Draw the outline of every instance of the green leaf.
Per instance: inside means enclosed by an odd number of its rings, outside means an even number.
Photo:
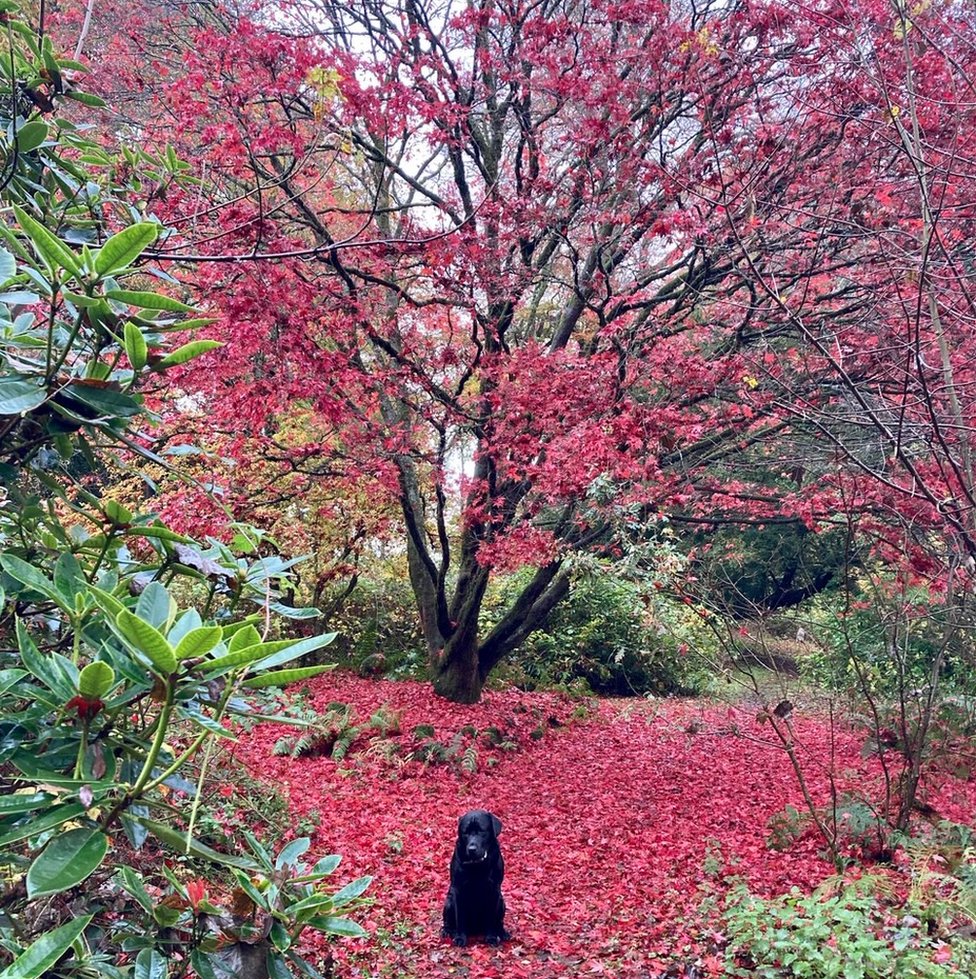
[[[27,234],[37,252],[54,275],[62,268],[77,278],[81,278],[82,270],[78,258],[73,251],[42,224],[15,204],[13,210],[19,225]]]
[[[169,541],[184,543],[192,543],[192,539],[162,526],[147,526],[143,527],[130,527],[125,529],[124,536],[135,536],[159,539]]]
[[[108,849],[108,837],[98,829],[87,827],[73,830],[54,838],[34,861],[26,874],[28,900],[61,892],[75,886],[85,880],[103,861]]]
[[[74,90],[70,90],[63,93],[68,98],[90,107],[101,108],[105,107],[107,103],[99,97],[89,93],[81,92]]]
[[[311,844],[311,840],[307,837],[303,837],[292,841],[281,850],[275,862],[275,869],[280,870],[284,867],[290,865],[296,865],[299,859],[309,848]]]
[[[0,249],[0,284],[4,284],[16,274],[16,260],[12,254],[5,249]]]
[[[97,417],[118,417],[123,418],[132,417],[143,412],[140,404],[130,395],[104,387],[99,387],[79,382],[72,382],[64,387],[61,393],[68,399],[80,403],[95,412]]]
[[[181,639],[175,650],[176,658],[181,661],[190,657],[195,657],[203,655],[213,649],[221,640],[223,636],[223,629],[219,626],[204,626],[194,629]]]
[[[215,861],[224,865],[250,871],[259,869],[253,861],[242,857],[221,853],[192,838],[187,840],[186,834],[168,825],[140,816],[137,820],[158,839],[179,853],[210,861]]]
[[[133,979],[167,979],[169,974],[167,959],[154,948],[144,948],[137,956],[133,975]]]
[[[129,267],[157,237],[160,229],[158,225],[151,223],[139,223],[126,228],[109,238],[95,254],[94,266],[96,274],[101,278],[122,271]]]
[[[0,415],[17,415],[35,409],[45,402],[48,396],[47,390],[33,381],[5,378],[0,381]]]
[[[22,620],[18,618],[15,626],[21,663],[26,668],[58,697],[62,703],[67,703],[75,694],[76,684],[68,681],[54,658],[40,653]]]
[[[0,566],[12,577],[29,588],[42,594],[60,606],[64,608],[64,599],[55,587],[53,582],[31,564],[12,554],[0,554]]]
[[[0,839],[0,846],[8,846],[12,843],[36,837],[49,830],[77,818],[86,811],[80,803],[71,803],[56,807],[32,819],[27,823],[8,831]]]
[[[364,937],[368,934],[360,925],[348,918],[327,916],[309,919],[308,925],[323,933],[346,937]]]
[[[260,642],[232,649],[232,651],[205,664],[208,676],[216,671],[223,672],[235,667],[257,663],[267,668],[280,665],[295,658],[328,645],[335,639],[337,633],[329,633],[298,640],[280,640],[268,642]],[[242,634],[238,633],[235,639]]]
[[[97,297],[71,292],[66,290],[62,290],[63,297],[77,307],[86,308],[92,308],[101,307],[106,315],[109,311],[108,307],[103,298]]]
[[[253,621],[244,620],[239,623],[232,624],[224,628],[225,636],[231,635],[232,637],[228,647],[231,652],[235,652],[244,648],[261,642],[260,634],[255,627],[254,622],[258,618],[252,617]]]
[[[100,609],[113,621],[125,609],[125,605],[114,595],[102,589],[95,586],[90,586],[89,589],[91,596]]]
[[[334,872],[341,862],[341,855],[327,855],[319,860],[312,869],[310,873],[320,876],[328,875]]]
[[[71,553],[66,551],[60,555],[55,565],[54,572],[54,585],[68,607],[73,608],[75,604],[76,596],[85,593],[87,586],[81,566],[76,557]]]
[[[205,339],[192,341],[181,346],[171,353],[164,357],[155,365],[158,370],[185,363],[192,359],[224,345],[218,341]]]
[[[282,686],[317,676],[334,668],[334,664],[325,664],[327,665],[297,668],[275,671],[250,678],[244,681],[242,685],[251,689],[255,689],[273,686]]]
[[[138,372],[145,368],[148,358],[148,345],[140,329],[132,321],[126,321],[124,328],[124,345],[126,354],[133,369]]]
[[[166,678],[176,671],[178,665],[175,652],[163,635],[154,627],[124,608],[116,617],[115,623],[120,633],[138,650],[148,657],[159,674]]]
[[[13,668],[9,669],[0,669],[0,696],[20,681],[24,677],[28,675],[27,671],[19,669]],[[1,805],[4,797],[0,796],[0,803]],[[0,595],[0,605],[2,605],[2,595]]]
[[[48,125],[41,121],[32,121],[25,124],[18,129],[16,135],[16,144],[19,152],[27,153],[37,148],[48,138]]]
[[[22,954],[0,973],[0,979],[36,979],[46,974],[71,947],[92,920],[93,914],[70,921],[42,935]]]
[[[148,914],[152,912],[154,904],[153,900],[148,893],[140,876],[131,867],[123,866],[120,871],[122,886]]]
[[[88,664],[82,669],[79,679],[78,689],[80,694],[87,699],[100,699],[110,691],[115,683],[115,671],[108,663],[97,661]]]
[[[26,792],[18,792],[13,794],[0,796],[0,818],[10,815],[26,812],[32,812],[42,808],[47,808],[54,797],[44,792],[38,792],[33,790]]]
[[[152,581],[144,589],[139,596],[135,609],[136,614],[155,628],[168,632],[170,626],[175,618],[177,611],[177,605],[164,586],[159,581]]]
[[[135,291],[114,289],[105,291],[106,297],[116,301],[141,308],[174,312],[194,312],[195,308],[173,298],[157,293],[145,291]]]
[[[369,886],[373,878],[370,876],[363,876],[351,882],[332,895],[332,900],[336,906],[354,899],[360,896]]]

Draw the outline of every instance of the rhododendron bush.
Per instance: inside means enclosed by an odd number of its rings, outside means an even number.
[[[288,495],[322,480],[363,488],[396,507],[436,690],[460,701],[476,701],[486,676],[567,596],[575,552],[613,552],[615,522],[594,500],[594,484],[612,485],[612,504],[701,523],[787,518],[813,531],[845,516],[881,558],[956,594],[976,556],[971,460],[973,137],[974,18],[970,5],[947,0],[908,7],[897,0],[668,4],[653,0],[542,3],[258,0],[243,4],[96,3],[84,45],[100,87],[124,107],[109,137],[173,144],[194,169],[182,186],[145,185],[146,198],[176,229],[153,253],[207,303],[216,320],[205,332],[228,345],[187,369],[181,385],[193,398],[162,403],[170,423],[245,465],[223,476],[226,491],[247,497],[255,460],[265,465],[264,488],[285,477]],[[489,631],[478,620],[492,570],[537,569]],[[79,2],[58,15],[73,39],[87,10]],[[288,418],[298,408],[318,420],[298,439]]]

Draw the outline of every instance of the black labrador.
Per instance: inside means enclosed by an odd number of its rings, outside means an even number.
[[[470,810],[459,819],[458,836],[450,866],[450,883],[444,907],[442,936],[452,939],[456,946],[466,946],[469,935],[484,935],[487,945],[497,945],[511,936],[504,928],[505,903],[500,890],[504,875],[504,864],[497,838],[502,826],[499,819],[485,810]]]

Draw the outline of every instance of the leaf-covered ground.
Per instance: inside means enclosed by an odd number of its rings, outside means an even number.
[[[372,742],[364,735],[344,759],[276,757],[273,747],[288,730],[264,724],[242,738],[235,755],[252,772],[279,783],[297,823],[313,823],[317,851],[344,854],[337,883],[362,873],[374,874],[373,907],[357,916],[372,934],[372,941],[340,941],[337,951],[339,975],[364,976],[658,976],[675,963],[700,955],[708,974],[715,916],[701,912],[702,901],[739,875],[765,894],[814,885],[833,872],[812,833],[800,838],[786,853],[768,849],[768,819],[789,804],[802,808],[802,798],[785,753],[769,744],[752,711],[689,702],[593,701],[588,717],[580,719],[579,704],[556,695],[490,691],[479,706],[457,706],[436,698],[425,685],[329,675],[312,684],[312,703],[323,712],[331,702],[350,703],[361,721],[382,705],[400,713],[400,732]],[[480,944],[458,950],[439,937],[440,915],[458,815],[470,808],[488,808],[502,819],[510,941],[499,950]],[[826,721],[798,716],[797,727],[805,767],[817,798],[826,799],[831,737]],[[877,773],[860,756],[861,740],[852,732],[834,730],[834,767],[842,779],[864,788]],[[970,821],[976,797],[972,784],[950,780],[926,793],[943,818]],[[405,759],[418,742],[474,747],[438,764]]]

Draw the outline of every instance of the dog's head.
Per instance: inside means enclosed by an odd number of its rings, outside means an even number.
[[[497,851],[497,837],[502,828],[501,821],[491,813],[484,810],[471,810],[460,817],[458,827],[458,838],[455,850],[461,862],[466,865],[476,865],[486,862],[491,854]]]

